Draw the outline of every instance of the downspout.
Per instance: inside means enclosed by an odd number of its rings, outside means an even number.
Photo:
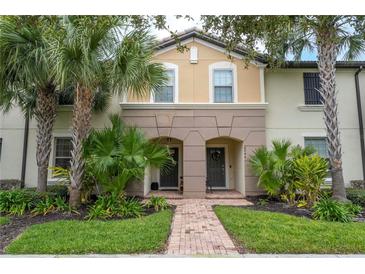
[[[25,186],[25,176],[26,172],[27,156],[28,145],[29,127],[29,113],[24,114],[25,118],[24,132],[23,141],[23,148],[22,159],[21,178],[21,188],[24,188]]]
[[[359,79],[358,74],[362,71],[363,67],[361,65],[357,71],[356,70],[355,77],[355,81],[356,97],[357,103],[358,117],[359,123],[360,143],[362,163],[363,180],[365,180],[365,153],[364,134],[363,121],[362,112],[361,101],[360,90]]]

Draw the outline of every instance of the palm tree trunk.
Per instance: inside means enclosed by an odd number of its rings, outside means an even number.
[[[84,141],[88,136],[91,128],[91,117],[93,101],[93,96],[91,90],[78,85],[76,91],[76,96],[74,104],[73,116],[72,135],[72,142],[73,148],[71,153],[72,157],[71,164],[71,183],[70,198],[69,202],[72,207],[78,207],[80,204],[80,192],[82,185],[82,181],[84,170],[85,163],[83,157],[83,150],[82,145]]]
[[[320,93],[323,99],[324,109],[324,118],[327,134],[327,140],[330,163],[330,170],[331,168],[333,198],[343,201],[346,201],[346,194],[343,176],[342,163],[342,154],[338,118],[338,112],[336,96],[336,81],[335,77],[337,52],[336,40],[329,29],[325,29],[322,33],[317,33],[318,57],[318,66],[321,85],[320,86]]]
[[[49,160],[51,151],[52,137],[52,132],[56,117],[57,97],[55,93],[55,87],[51,84],[47,88],[39,91],[37,95],[36,107],[35,116],[37,122],[37,126],[36,143],[37,143],[36,158],[38,169],[38,174],[37,191],[41,192],[45,192],[47,189],[47,183]]]

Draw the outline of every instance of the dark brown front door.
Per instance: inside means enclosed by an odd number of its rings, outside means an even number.
[[[178,162],[179,156],[179,152],[178,148],[170,148],[170,152],[176,164],[168,169],[169,170],[161,171],[160,174],[160,187],[163,188],[178,188],[178,168],[179,164]]]
[[[218,187],[222,188],[226,187],[226,178],[225,155],[225,151],[224,147],[208,147],[206,156],[207,162],[207,176],[208,184],[213,187]]]

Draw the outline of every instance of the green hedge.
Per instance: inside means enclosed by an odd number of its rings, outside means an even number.
[[[347,194],[347,198],[355,204],[361,205],[361,206],[365,207],[365,189],[354,189],[350,188],[346,190]]]

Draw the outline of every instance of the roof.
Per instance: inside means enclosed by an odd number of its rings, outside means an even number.
[[[317,62],[315,61],[286,61],[283,65],[284,68],[317,68]],[[354,68],[365,67],[365,61],[337,61],[336,63],[336,67],[339,68]]]
[[[156,49],[158,50],[163,49],[176,44],[177,39],[182,42],[190,38],[198,38],[202,40],[213,44],[222,48],[226,49],[225,43],[217,37],[213,35],[196,28],[191,28],[176,34],[176,37],[169,37],[161,40]],[[282,68],[317,68],[317,61],[286,61],[282,66]],[[359,68],[360,66],[365,67],[365,61],[336,61],[336,68]],[[246,55],[248,51],[243,48],[245,47],[237,47],[231,51],[241,55]],[[267,64],[267,60],[263,54],[259,54],[255,59],[256,61]]]
[[[208,42],[212,44],[220,47],[226,49],[226,46],[224,42],[217,37],[211,34],[209,34],[199,29],[195,28],[191,28],[176,34],[176,37],[169,37],[164,39],[160,41],[159,45],[157,46],[157,50],[163,49],[176,44],[178,39],[181,42],[191,38],[198,38],[204,41]],[[237,47],[232,50],[232,52],[242,55],[247,55],[247,51],[242,47]],[[257,61],[261,63],[266,63],[264,56],[262,54],[258,54],[258,56],[254,59]]]

